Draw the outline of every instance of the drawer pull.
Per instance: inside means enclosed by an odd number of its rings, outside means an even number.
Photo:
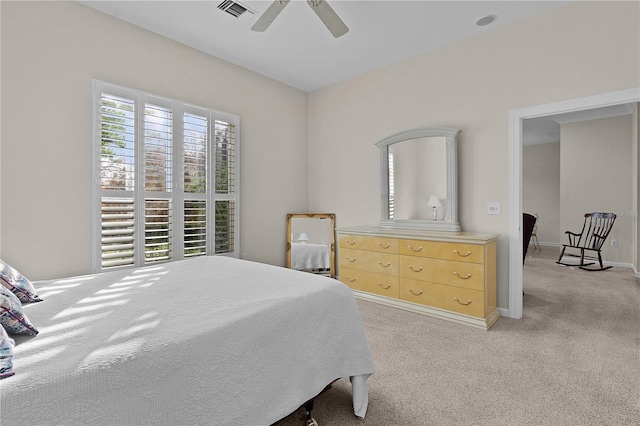
[[[392,263],[388,262],[385,264],[382,263],[382,261],[378,261],[378,264],[385,268],[391,266],[391,264]]]
[[[354,257],[355,258],[349,258],[348,256],[344,258],[347,260],[347,261],[352,263],[356,261],[358,259]]]
[[[378,283],[379,286],[383,289],[389,289],[391,286],[391,284],[387,284],[386,288],[382,283]]]
[[[471,300],[469,300],[465,303],[460,301],[456,296],[454,299],[454,300],[460,304],[465,306],[471,304]]]
[[[465,276],[462,276],[456,272],[452,273],[459,278],[461,279],[465,279],[465,280],[470,278],[471,276],[471,274],[467,274],[465,278]]]
[[[421,267],[417,267],[419,268],[415,269],[410,265],[408,265],[408,269],[409,269],[415,272],[420,272],[424,269]]]
[[[345,276],[345,280],[352,283],[356,281],[356,278],[350,278],[349,276]]]
[[[415,292],[410,288],[407,290],[412,294],[417,296],[423,294],[423,291],[421,290],[418,291],[420,292]]]
[[[355,245],[356,243],[356,241],[355,240],[351,241],[347,239],[346,241],[345,239],[345,243],[349,245]]]
[[[389,243],[386,244],[386,246],[383,246],[382,243],[378,242],[378,244],[377,242],[378,246],[382,247],[380,248],[386,249],[390,248],[391,244]]]
[[[461,254],[461,253],[457,251],[459,250],[454,250],[454,253],[461,257],[468,257],[471,253],[471,251],[467,251],[467,253],[465,254]]]
[[[416,249],[413,248],[412,245],[410,245],[408,246],[409,250],[410,250],[414,252],[418,252],[422,251],[423,247],[421,246]]]

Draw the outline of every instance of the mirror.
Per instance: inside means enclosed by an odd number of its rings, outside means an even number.
[[[288,213],[287,221],[286,268],[310,272],[335,278],[335,213]]]
[[[398,133],[383,139],[376,144],[381,151],[381,201],[382,209],[380,225],[384,227],[411,228],[457,232],[461,230],[458,220],[457,204],[457,138],[461,130],[443,127],[428,127]]]

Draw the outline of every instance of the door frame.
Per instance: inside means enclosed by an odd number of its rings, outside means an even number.
[[[523,238],[522,231],[522,160],[523,120],[559,114],[636,102],[640,102],[640,87],[563,101],[511,110],[509,114],[509,141],[510,145],[509,192],[509,286],[509,298],[508,317],[518,319],[523,316],[523,280],[522,265],[523,251],[522,242]]]

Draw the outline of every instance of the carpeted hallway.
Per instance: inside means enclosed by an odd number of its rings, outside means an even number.
[[[350,384],[343,378],[328,391],[316,399],[313,415],[320,426],[343,425],[635,425],[640,417],[640,284],[630,269],[617,267],[601,272],[590,272],[555,264],[558,248],[543,247],[541,251],[530,251],[524,267],[524,317],[520,321],[501,317],[490,331],[484,331],[363,301],[358,301],[378,372],[369,380],[369,409],[364,422],[354,417],[352,410]],[[280,422],[278,426],[302,425],[303,410],[299,410]]]

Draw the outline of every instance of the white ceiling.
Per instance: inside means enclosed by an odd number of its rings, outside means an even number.
[[[257,12],[250,19],[242,21],[217,8],[222,0],[183,0],[109,1],[86,0],[78,2],[100,11],[304,91],[310,92],[377,69],[518,21],[569,2],[556,0],[546,1],[502,1],[352,0],[328,0],[329,4],[351,30],[341,38],[334,38],[304,0],[292,0],[265,32],[255,32],[250,29],[264,10],[271,4],[272,0],[237,2]],[[524,144],[557,142],[560,138],[559,116],[527,120],[524,124]],[[496,18],[489,26],[479,27],[475,23],[478,19],[490,15]],[[578,115],[564,119],[580,120],[598,118],[592,115]],[[626,111],[597,111],[603,116],[620,115]]]
[[[327,0],[351,31],[339,38],[334,38],[304,0],[293,0],[282,12],[265,32],[255,32],[249,29],[272,1],[238,1],[258,13],[244,22],[217,8],[223,0],[177,1],[89,1],[79,1],[90,7],[302,90],[310,92],[429,51],[517,21],[568,2],[564,1],[376,1]],[[494,14],[495,22],[482,28],[474,24],[478,18]]]

